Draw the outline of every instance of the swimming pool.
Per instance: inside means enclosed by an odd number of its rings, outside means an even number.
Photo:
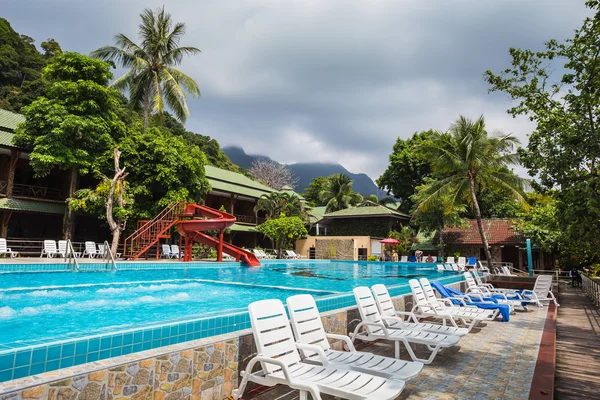
[[[171,264],[177,268],[137,270],[119,270],[115,272],[85,273],[60,272],[0,273],[0,381],[7,380],[8,373],[2,374],[8,359],[2,355],[27,350],[30,364],[27,371],[16,372],[17,354],[12,359],[12,371],[9,379],[36,373],[34,352],[38,347],[44,349],[44,362],[41,372],[110,357],[248,328],[247,305],[253,301],[269,298],[284,299],[294,294],[309,293],[318,298],[319,307],[325,311],[354,305],[351,290],[357,286],[370,286],[376,283],[382,283],[391,288],[392,295],[407,292],[407,280],[414,277],[426,277],[430,279],[457,280],[459,275],[451,273],[438,273],[432,264],[418,264],[342,262],[274,261],[257,268],[217,264]],[[68,347],[66,361],[63,347],[71,342],[74,349]],[[77,353],[79,344],[85,351]]]

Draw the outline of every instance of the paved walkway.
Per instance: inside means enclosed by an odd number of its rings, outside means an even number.
[[[581,289],[561,285],[559,300],[560,306],[558,311],[557,326],[557,360],[555,376],[555,398],[559,400],[564,399],[600,399],[600,315],[599,311]]]
[[[488,322],[486,326],[462,339],[460,349],[450,349],[447,354],[438,355],[432,364],[425,366],[421,374],[408,382],[405,389],[399,399],[528,399],[546,315],[547,308],[530,307],[530,311],[526,313],[519,311],[512,315],[510,323]],[[268,400],[290,400],[298,398],[298,392],[285,387],[278,387],[265,393],[258,391],[247,393],[243,399]],[[368,345],[364,350],[393,357],[393,348],[384,342]],[[402,358],[407,359],[405,351]],[[323,396],[329,400],[333,397]]]

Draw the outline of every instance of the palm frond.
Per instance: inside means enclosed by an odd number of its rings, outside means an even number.
[[[166,103],[171,109],[180,121],[185,122],[189,114],[189,110],[187,106],[186,97],[181,87],[168,70],[163,68],[159,72],[162,83],[163,91],[165,97]]]
[[[195,47],[187,46],[180,47],[174,48],[165,54],[163,58],[165,65],[180,65],[185,55],[193,55],[201,53],[201,50]]]
[[[178,84],[184,88],[188,93],[195,97],[200,96],[200,90],[196,82],[190,77],[181,71],[176,69],[172,67],[165,67],[165,68]]]

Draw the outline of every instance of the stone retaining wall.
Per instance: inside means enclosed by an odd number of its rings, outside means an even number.
[[[176,400],[181,399],[204,400],[219,400],[226,399],[238,385],[240,371],[244,370],[248,362],[256,353],[256,347],[250,329],[231,334],[183,343],[63,369],[7,382],[0,383],[0,400],[48,399],[53,400],[114,400],[118,399],[151,400]],[[322,320],[327,333],[346,334],[354,330],[360,318],[357,308],[350,308],[322,314]],[[400,311],[412,309],[412,295],[403,295],[393,298],[395,306]],[[342,343],[333,343],[334,348],[341,348]],[[253,386],[248,385],[247,391]]]

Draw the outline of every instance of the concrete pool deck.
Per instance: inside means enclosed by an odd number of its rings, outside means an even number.
[[[491,322],[461,340],[459,349],[451,349],[447,353],[438,355],[432,364],[426,365],[421,374],[408,382],[402,394],[398,399],[505,399],[509,400],[529,398],[541,340],[548,311],[548,306],[541,308],[529,306],[529,312],[518,311],[512,315],[509,323]],[[259,388],[245,394],[243,399],[264,400],[293,400],[298,398],[298,392],[285,387],[277,387],[270,390]],[[366,345],[362,350],[393,357],[394,351],[393,345],[382,342]],[[332,396],[323,396],[323,400],[333,400]],[[404,350],[401,357],[408,360],[407,354]]]

